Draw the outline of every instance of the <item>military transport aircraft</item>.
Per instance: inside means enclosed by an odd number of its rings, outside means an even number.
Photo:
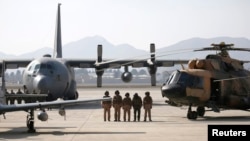
[[[250,49],[246,48],[234,48],[234,44],[225,44],[223,41],[219,44],[212,44],[211,47],[208,47],[196,50],[194,51],[207,51],[214,50],[219,52],[215,54],[211,54],[207,55],[205,59],[198,59],[190,60],[188,64],[188,68],[182,70],[178,70],[172,73],[165,83],[162,85],[161,89],[163,97],[167,97],[169,105],[180,106],[184,105],[189,106],[187,114],[187,119],[195,119],[199,116],[203,117],[205,113],[205,107],[209,108],[215,112],[220,112],[220,110],[230,109],[249,110],[250,106],[250,72],[244,68],[243,63],[250,63],[247,61],[243,61],[235,59],[230,57],[228,51],[250,51]],[[196,111],[192,111],[192,105],[197,107]]]
[[[172,66],[177,63],[187,63],[187,60],[155,60],[155,47],[152,43],[150,47],[151,53],[150,60],[102,60],[102,46],[98,44],[97,60],[69,59],[62,58],[62,53],[60,12],[60,8],[61,4],[58,4],[57,17],[56,27],[55,42],[53,57],[50,55],[44,55],[43,57],[36,59],[5,59],[1,61],[0,66],[0,72],[2,79],[2,88],[0,92],[0,115],[5,115],[6,112],[20,111],[22,110],[28,112],[27,121],[27,127],[29,128],[28,132],[35,132],[34,125],[34,110],[39,109],[42,111],[38,114],[38,119],[44,121],[48,120],[48,116],[45,110],[46,107],[59,107],[59,114],[64,116],[65,112],[64,107],[68,105],[73,105],[86,102],[96,101],[111,100],[109,99],[102,99],[76,100],[78,97],[78,93],[76,89],[77,88],[74,73],[74,67],[83,68],[95,68],[97,76],[97,87],[102,87],[102,76],[105,68],[119,68],[124,65],[125,71],[121,77],[124,82],[130,82],[132,78],[132,74],[128,70],[128,66],[137,67],[148,67],[151,77],[151,85],[154,86],[156,85],[156,79],[155,75],[158,67]],[[47,101],[45,102],[30,103],[20,104],[13,104],[7,105],[6,103],[5,86],[4,73],[7,69],[11,69],[18,68],[21,67],[26,67],[23,74],[23,85],[26,94],[30,94],[34,92],[38,94],[48,94]],[[61,101],[54,101],[59,99],[64,99]]]
[[[48,94],[47,100],[50,101],[60,98],[72,100],[78,98],[77,86],[76,85],[74,70],[73,68],[93,68],[96,70],[97,78],[97,87],[102,87],[102,76],[104,72],[104,69],[111,68],[120,68],[123,66],[125,70],[121,77],[124,82],[130,82],[132,78],[132,74],[128,70],[128,66],[137,67],[147,67],[151,76],[151,82],[152,86],[156,86],[156,75],[157,67],[166,67],[181,63],[187,63],[187,60],[155,60],[155,47],[152,43],[150,47],[151,53],[150,59],[134,60],[125,59],[123,60],[119,59],[115,60],[102,60],[102,45],[98,45],[97,60],[75,59],[62,58],[61,28],[60,3],[58,6],[56,28],[55,41],[54,52],[52,57],[47,54],[40,58],[36,59],[17,59],[13,60],[6,59],[4,60],[6,69],[13,69],[21,67],[26,67],[23,73],[23,86],[27,94],[35,92],[38,94]],[[0,64],[0,69],[4,65]],[[4,74],[3,72],[0,74]]]

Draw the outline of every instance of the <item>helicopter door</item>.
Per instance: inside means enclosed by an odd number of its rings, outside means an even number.
[[[211,82],[211,95],[210,100],[215,101],[217,101],[219,98],[221,94],[221,88],[220,85],[221,87],[221,82],[219,81],[213,81],[217,79],[211,79],[210,84]]]

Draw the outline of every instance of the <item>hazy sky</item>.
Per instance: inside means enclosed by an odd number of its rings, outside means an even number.
[[[57,6],[58,3],[62,3],[61,8],[62,30],[62,45],[66,44],[70,42],[79,40],[86,37],[98,35],[104,37],[110,42],[116,45],[126,43],[140,49],[149,50],[149,43],[155,43],[157,48],[159,48],[174,44],[180,41],[195,37],[210,38],[222,36],[237,37],[244,37],[250,39],[250,0],[0,0],[0,52],[15,54],[19,54],[29,52],[44,47],[53,47],[54,43],[55,25]]]

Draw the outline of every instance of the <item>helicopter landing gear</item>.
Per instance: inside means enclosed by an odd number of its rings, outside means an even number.
[[[192,111],[192,104],[190,104],[188,109],[187,118],[189,119],[193,119],[193,120],[197,119],[197,116],[203,117],[205,113],[205,108],[202,106],[198,106],[196,110],[197,111]]]
[[[34,110],[32,109],[28,112],[29,114],[27,116],[27,121],[26,122],[28,129],[28,133],[35,133],[36,131],[34,127]]]
[[[192,105],[193,104],[190,104],[188,109],[187,116],[188,119],[193,119],[193,120],[197,119],[198,114],[197,113],[196,111],[192,111],[192,107],[191,109]]]
[[[198,106],[196,112],[197,110],[198,116],[203,117],[205,113],[205,108],[202,106]]]

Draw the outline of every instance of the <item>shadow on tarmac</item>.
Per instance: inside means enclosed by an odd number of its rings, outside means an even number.
[[[240,122],[244,123],[250,121],[250,116],[205,116],[203,117],[199,117],[195,120],[191,120],[189,121],[198,122],[221,122],[219,123],[228,122]],[[186,118],[188,117],[184,117],[182,118]],[[188,118],[187,120],[189,120]]]
[[[43,132],[44,131],[39,131],[39,129],[51,129],[62,130],[66,128],[76,128],[74,127],[42,127],[38,127],[36,128],[37,132],[35,133],[30,133],[26,132],[27,128],[23,127],[18,127],[11,130],[9,130],[5,132],[1,132],[0,135],[0,140],[17,139],[27,139],[29,137],[35,137],[41,135],[46,135],[46,134],[50,135],[61,136],[71,134],[76,134],[74,135],[81,134],[131,134],[144,134],[147,132],[116,132],[118,131],[110,132],[105,131],[101,132],[73,132],[75,131],[70,132],[52,131],[51,132],[47,131]],[[0,127],[3,128],[9,128],[7,127]]]

